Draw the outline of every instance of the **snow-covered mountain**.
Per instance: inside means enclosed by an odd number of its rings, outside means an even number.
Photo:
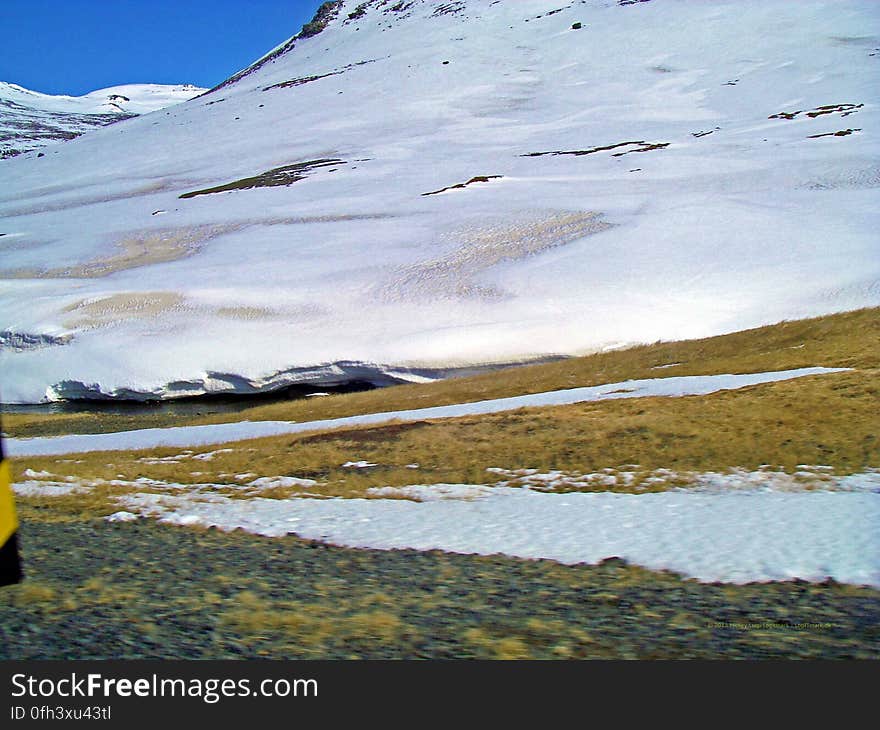
[[[251,391],[305,380],[328,383],[354,378],[404,379],[454,367],[594,350],[626,343],[704,336],[775,321],[880,303],[878,91],[880,84],[880,7],[871,0],[678,0],[569,2],[562,0],[377,0],[327,3],[306,30],[208,94],[154,114],[98,130],[39,158],[27,154],[0,164],[0,331],[3,401],[69,397],[169,397],[225,390]]]
[[[95,128],[154,111],[185,101],[206,90],[192,85],[131,84],[101,89],[82,96],[49,95],[29,90],[15,84],[0,81],[0,159],[35,150],[48,145],[72,139]]]

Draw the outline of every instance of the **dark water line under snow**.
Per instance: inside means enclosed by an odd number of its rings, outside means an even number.
[[[115,415],[130,416],[152,414],[183,416],[201,416],[237,412],[256,406],[320,396],[320,394],[331,394],[357,392],[375,389],[376,385],[366,381],[354,381],[341,385],[327,386],[295,385],[270,392],[241,394],[209,394],[165,400],[86,399],[68,400],[36,404],[0,404],[0,412],[15,414],[64,414],[93,413],[97,415]]]

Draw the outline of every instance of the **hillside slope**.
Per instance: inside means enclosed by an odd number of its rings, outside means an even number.
[[[865,0],[786,2],[581,2],[563,6],[561,0],[401,2],[328,3],[319,22],[213,92],[160,113],[96,131],[41,158],[24,155],[0,167],[0,333],[4,402],[87,397],[149,398],[277,388],[297,381],[338,382],[350,379],[411,379],[458,366],[591,351],[628,343],[709,336],[769,322],[879,304],[877,89],[880,80],[876,4]]]

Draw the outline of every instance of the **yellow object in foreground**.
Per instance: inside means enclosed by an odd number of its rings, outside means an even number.
[[[18,524],[11,484],[9,463],[4,458],[2,448],[2,440],[0,440],[0,585],[6,585],[20,581],[22,576],[17,543],[17,534]]]

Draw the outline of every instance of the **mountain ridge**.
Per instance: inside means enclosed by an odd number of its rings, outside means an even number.
[[[72,139],[92,129],[165,108],[198,95],[204,90],[193,85],[127,84],[99,89],[80,96],[42,94],[13,83],[0,81],[0,160],[34,151],[51,144]]]

